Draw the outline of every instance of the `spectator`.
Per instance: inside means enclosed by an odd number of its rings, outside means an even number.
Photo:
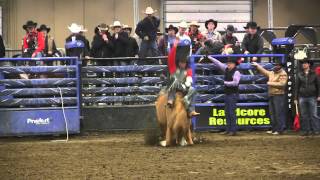
[[[240,54],[241,52],[240,48],[240,44],[236,36],[233,35],[233,34],[236,30],[233,25],[228,25],[226,29],[226,33],[222,36],[222,42],[224,45],[224,53],[222,54]]]
[[[111,34],[108,32],[109,28],[105,23],[102,23],[96,27],[95,34],[93,38],[91,52],[91,56],[95,58],[109,58],[113,56],[113,46]],[[113,65],[107,60],[108,61],[100,60],[102,61],[98,61],[98,65],[104,66],[107,65]]]
[[[87,51],[90,52],[90,48],[91,50],[89,41],[85,36],[85,33],[88,31],[86,28],[85,29],[83,25],[80,25],[80,29],[81,27],[80,32],[80,36],[81,34],[84,38],[85,37],[85,45],[87,47]]]
[[[264,46],[263,38],[257,33],[260,28],[258,27],[256,22],[248,22],[245,28],[247,31],[246,35],[244,37],[241,45],[243,53],[246,54],[261,54],[263,51],[263,44]],[[253,57],[252,60],[254,62],[259,61],[262,59],[255,57]]]
[[[112,40],[114,47],[114,52],[113,56],[116,57],[128,57],[127,50],[129,42],[129,37],[127,33],[122,30],[122,26],[120,22],[118,21],[114,21],[114,22],[111,28],[112,28],[113,31]],[[115,61],[115,65],[125,65],[128,63],[125,61]]]
[[[236,30],[233,25],[227,25],[226,32],[222,37],[222,43],[225,45],[230,45],[228,44],[235,46],[235,45],[239,45],[238,42],[239,44],[237,37],[232,34],[236,31]]]
[[[173,26],[171,23],[168,28],[165,29],[166,33],[161,39],[160,37],[159,44],[159,52],[164,56],[168,55],[169,50],[173,47],[174,42],[176,39],[176,35],[178,31],[178,28]]]
[[[43,51],[44,56],[47,57],[61,57],[61,53],[57,50],[55,42],[53,37],[48,34],[50,31],[52,29],[44,24],[42,24],[37,30],[38,32],[42,32],[45,38],[45,47]]]
[[[124,25],[123,27],[123,31],[127,33],[128,35],[128,39],[127,56],[130,57],[135,57],[137,56],[139,51],[139,47],[135,38],[131,36],[132,28],[127,25]]]
[[[30,57],[34,58],[36,57],[38,58],[43,56],[43,54],[42,54],[45,47],[45,40],[44,36],[42,32],[38,32],[36,28],[37,27],[37,23],[32,21],[27,21],[27,22],[24,26],[23,24],[23,29],[26,30],[26,34],[23,39],[23,57]]]
[[[208,19],[210,20],[205,21],[205,27],[207,30],[203,33],[204,39],[205,40],[210,40],[214,42],[215,41],[220,41],[220,42],[222,41],[222,37],[220,33],[216,30],[217,26],[217,24],[218,22],[212,19]]]
[[[302,60],[302,71],[297,74],[296,82],[295,95],[295,103],[299,103],[300,110],[301,114],[301,124],[302,136],[307,136],[312,134],[312,130],[315,135],[319,135],[320,128],[320,124],[319,118],[317,114],[317,103],[320,99],[320,85],[319,78],[311,68],[313,62],[306,60]]]
[[[203,36],[200,32],[198,28],[200,27],[200,26],[197,21],[192,21],[189,25],[189,30],[188,34],[191,40],[192,46],[192,53],[196,53],[197,51],[201,46],[201,41],[203,40]]]
[[[269,99],[269,111],[272,123],[272,129],[271,131],[267,131],[268,134],[272,134],[277,135],[282,134],[285,128],[285,121],[286,117],[285,113],[286,105],[286,96],[285,91],[288,78],[287,74],[283,68],[282,67],[282,63],[278,61],[278,62],[274,63],[274,67],[273,71],[269,71],[263,68],[262,66],[255,62],[251,64],[256,67],[258,71],[262,73],[264,76],[268,77],[268,81],[267,83],[268,87]]]
[[[216,51],[217,48],[219,48],[219,55],[222,51],[222,49],[220,49],[220,45],[222,41],[222,37],[220,33],[217,31],[216,30],[217,24],[218,22],[212,19],[210,19],[205,22],[205,26],[207,30],[203,33],[202,47],[197,50],[196,54],[205,54],[209,51]]]
[[[0,58],[4,58],[5,56],[5,46],[4,45],[2,36],[0,34]]]
[[[159,55],[156,38],[157,40],[157,31],[159,27],[160,23],[160,19],[154,16],[153,15],[155,11],[150,7],[147,7],[145,12],[146,16],[143,20],[139,22],[136,28],[135,32],[142,40],[140,47],[139,57],[154,57]]]
[[[66,42],[65,46],[66,50],[66,55],[70,57],[78,57],[83,58],[81,57],[89,58],[89,50],[88,52],[89,47],[87,47],[86,38],[82,35],[80,34],[81,28],[80,26],[75,23],[73,23],[68,27],[69,31],[70,29],[71,35],[66,38]]]
[[[188,27],[187,23],[185,21],[181,21],[178,27],[179,29],[178,28],[177,38],[179,41],[177,48],[177,51],[180,53],[177,53],[177,59],[183,59],[183,57],[183,56],[187,55],[187,56],[191,55],[192,46],[190,37],[187,35],[186,31]],[[181,56],[182,56],[182,57],[178,57]]]

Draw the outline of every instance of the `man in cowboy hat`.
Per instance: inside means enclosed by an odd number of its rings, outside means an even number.
[[[218,45],[222,40],[222,37],[220,33],[216,30],[218,22],[212,19],[210,19],[206,21],[205,22],[206,31],[205,31],[202,33],[204,38],[203,39],[201,43],[202,45],[202,47],[197,50],[196,54],[200,54],[203,53],[205,48],[209,49],[208,48],[209,43],[210,44],[212,45],[217,43],[218,41]]]
[[[45,57],[61,57],[61,53],[57,50],[55,42],[53,37],[49,35],[51,28],[47,26],[44,24],[42,24],[37,30],[38,32],[42,32],[45,38],[45,47],[43,51]]]
[[[235,136],[237,131],[237,125],[236,108],[236,104],[239,98],[239,84],[241,76],[240,72],[238,71],[236,66],[239,65],[239,59],[235,57],[228,57],[227,62],[227,64],[223,64],[217,59],[210,57],[205,58],[211,60],[214,65],[223,72],[224,72],[224,85],[225,101],[224,99],[225,104],[225,108],[226,126],[227,126],[226,130],[224,134],[232,136]]]
[[[241,46],[242,50],[244,54],[259,54],[263,53],[263,46],[264,44],[263,39],[258,33],[258,31],[259,27],[258,27],[256,22],[248,22],[245,28],[246,30],[247,28],[247,32],[243,39]],[[251,60],[255,62],[258,61],[260,61],[260,59],[256,57],[253,57]]]
[[[129,41],[129,37],[127,33],[123,31],[122,26],[123,25],[119,22],[121,21],[114,21],[113,26],[112,24],[111,28],[113,31],[112,40],[114,47],[114,51],[113,56],[116,57],[128,57],[126,49],[127,51]],[[114,61],[114,64],[117,65],[127,65],[128,63],[128,61],[122,61],[118,60],[120,61]]]
[[[178,31],[178,28],[173,26],[171,23],[168,28],[165,28],[166,33],[161,39],[160,37],[159,44],[159,52],[164,56],[168,55],[169,50],[173,47],[173,44],[176,39],[176,35]]]
[[[204,37],[205,40],[218,41],[220,41],[221,43],[222,38],[221,34],[216,30],[218,21],[212,19],[208,19],[210,20],[205,21],[205,25],[206,31],[203,33]]]
[[[192,46],[192,53],[196,53],[197,51],[201,46],[201,42],[203,38],[203,36],[200,32],[198,28],[200,27],[200,26],[197,21],[191,21],[191,23],[189,25],[189,30],[188,34],[191,40]]]
[[[88,47],[86,42],[86,38],[82,35],[80,33],[82,29],[81,26],[75,23],[72,23],[71,26],[68,26],[69,31],[70,29],[71,35],[66,38],[65,45],[66,51],[66,55],[70,57],[77,57],[84,58],[82,57],[89,58],[89,47]]]
[[[37,27],[37,23],[32,21],[27,21],[25,25],[23,25],[23,28],[26,32],[26,34],[23,39],[23,56],[26,57],[33,57],[31,58],[37,57],[41,57],[43,56],[42,53],[45,47],[45,40],[44,36],[42,32],[38,32],[36,28]]]
[[[179,40],[176,40],[168,56],[168,67],[170,75],[170,82],[167,86],[168,96],[168,102],[167,102],[169,107],[173,107],[173,104],[175,97],[176,92],[179,91],[185,94],[184,99],[185,106],[187,110],[188,114],[189,117],[196,116],[200,114],[195,111],[194,103],[195,99],[196,91],[192,86],[193,81],[192,78],[192,70],[189,66],[188,59],[188,55],[186,54],[178,56],[179,52],[180,53],[177,47],[179,43]]]
[[[141,42],[139,56],[142,57],[154,57],[159,55],[157,44],[157,31],[159,27],[160,23],[160,19],[156,17],[153,15],[155,11],[150,7],[147,7],[145,12],[146,16],[145,18],[138,23],[135,32],[141,39],[143,41]]]
[[[113,56],[114,47],[113,46],[111,35],[108,30],[109,30],[109,27],[104,23],[100,23],[96,28],[95,34],[93,38],[91,52],[91,56],[95,58],[109,58]],[[100,60],[102,61],[96,61],[99,63],[97,64],[103,66],[106,65],[111,65],[113,64],[108,61],[106,61]]]
[[[86,38],[85,34],[88,30],[86,28],[85,29],[83,25],[79,25],[81,29],[80,30],[80,36],[81,34],[84,38],[85,36],[85,44],[88,49],[88,51],[89,53],[91,48],[90,47],[90,43],[88,39]]]
[[[123,31],[127,33],[128,35],[128,42],[127,53],[128,57],[135,57],[137,56],[139,51],[139,47],[135,38],[131,36],[132,28],[127,25],[123,25]]]
[[[301,115],[301,124],[302,136],[307,136],[312,134],[319,135],[320,131],[320,122],[317,111],[317,101],[320,101],[320,79],[312,69],[313,62],[309,60],[305,59],[300,61],[302,65],[302,70],[297,74],[295,88],[295,104],[299,104]]]
[[[236,36],[233,35],[233,34],[236,30],[233,25],[227,25],[226,32],[222,37],[222,42],[224,46],[224,50],[223,54],[241,54],[240,45],[240,44]]]
[[[283,68],[283,65],[280,59],[276,59],[274,65],[273,71],[269,71],[264,68],[256,62],[253,62],[252,65],[262,74],[268,78],[268,82],[267,83],[268,87],[269,101],[269,111],[271,119],[272,125],[272,129],[271,131],[267,131],[268,134],[272,134],[277,135],[282,134],[285,128],[286,112],[285,114],[286,104],[286,88],[288,77],[286,72]]]

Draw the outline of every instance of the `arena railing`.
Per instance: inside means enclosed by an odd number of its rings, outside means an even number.
[[[165,83],[166,78],[165,78],[167,67],[164,62],[167,57],[163,56],[161,57],[137,58],[136,57],[114,58],[101,58],[83,59],[83,64],[88,64],[82,67],[82,92],[83,96],[82,98],[83,106],[87,106],[130,105],[153,104],[161,88]]]
[[[70,133],[80,133],[80,68],[78,58],[68,57],[63,58],[2,58],[0,61],[13,62],[9,64],[16,64],[16,66],[1,66],[0,69],[0,122],[0,136],[15,135],[29,135],[52,134],[59,134],[66,133],[66,129]],[[69,65],[53,66],[51,65],[53,61],[61,61],[68,62]]]
[[[199,130],[225,129],[226,122],[224,108],[224,93],[223,76],[220,70],[212,64],[208,64],[198,63],[200,58],[204,57],[200,55],[192,55],[190,59],[193,71],[194,87],[198,90],[196,110],[202,114],[199,117],[193,118],[193,129]],[[240,128],[269,128],[271,124],[268,107],[267,78],[257,72],[255,68],[249,63],[241,63],[237,68],[241,74],[239,89],[239,99],[237,105],[238,106],[237,110],[238,126]],[[250,58],[255,57],[262,58],[262,63],[259,63],[266,69],[271,70],[273,67],[272,63],[268,62],[270,58],[279,58],[284,64],[286,60],[284,54],[251,54],[247,55],[241,54],[235,54],[231,55],[209,55],[223,62],[228,57]],[[263,58],[269,58],[264,61]]]

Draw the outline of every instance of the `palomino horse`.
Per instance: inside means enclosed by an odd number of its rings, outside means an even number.
[[[187,111],[184,105],[183,94],[177,91],[175,99],[173,108],[167,106],[167,100],[168,96],[167,93],[161,92],[156,102],[157,118],[164,141],[160,141],[160,145],[165,146],[170,146],[175,144],[179,144],[183,146],[188,144],[189,145],[193,145],[192,135],[190,127],[191,127],[191,119],[187,116]]]

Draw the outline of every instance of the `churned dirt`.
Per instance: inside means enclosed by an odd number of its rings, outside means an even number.
[[[214,133],[208,133],[196,134],[204,141],[191,147],[173,147],[167,148],[145,145],[143,133],[105,134],[96,134],[73,136],[68,143],[52,141],[50,137],[32,138],[0,138],[0,179],[6,180],[33,179],[149,179],[273,179],[320,179],[320,137],[302,137],[295,135],[272,136],[261,132],[241,132],[239,136],[230,137]]]

